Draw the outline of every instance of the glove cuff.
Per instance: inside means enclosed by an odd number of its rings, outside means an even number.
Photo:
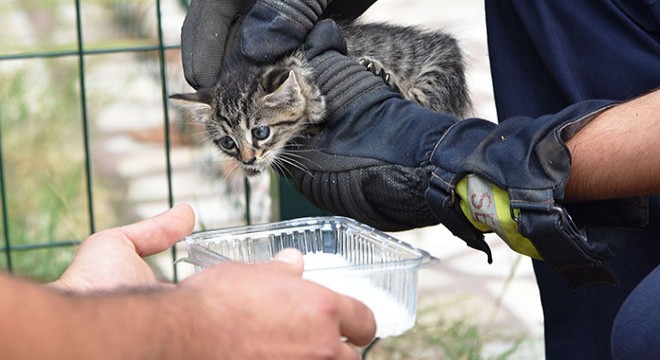
[[[587,239],[561,204],[570,167],[570,154],[564,143],[565,138],[570,136],[608,106],[611,102],[591,101],[578,104],[559,113],[536,119],[521,117],[510,119],[499,125],[477,119],[471,119],[460,122],[450,128],[440,141],[431,157],[431,162],[436,166],[426,198],[439,214],[455,214],[459,219],[441,219],[455,225],[451,230],[469,243],[479,243],[469,231],[459,226],[467,221],[458,208],[456,189],[457,182],[469,174],[473,174],[507,191],[510,201],[510,216],[517,222],[519,233],[530,240],[546,263],[563,276],[573,290],[590,283],[616,283],[614,276],[603,266],[602,261],[618,244],[610,244],[608,239],[596,243]],[[479,199],[484,194],[468,193],[463,200]]]

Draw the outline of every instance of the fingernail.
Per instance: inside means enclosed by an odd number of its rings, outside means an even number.
[[[282,250],[276,254],[273,260],[282,262],[287,263],[293,265],[297,265],[303,261],[303,257],[302,253],[298,250],[293,248],[288,248]]]

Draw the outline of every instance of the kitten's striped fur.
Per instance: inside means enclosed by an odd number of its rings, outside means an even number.
[[[180,94],[171,96],[187,109],[193,110],[205,126],[209,136],[222,152],[235,159],[247,175],[255,175],[283,162],[296,163],[294,151],[290,151],[284,156],[283,151],[291,141],[322,121],[325,113],[325,105],[321,93],[314,84],[310,69],[300,51],[274,64],[268,65],[257,65],[244,61],[228,61],[215,88],[201,90],[193,94]],[[465,79],[464,61],[462,53],[455,39],[445,32],[427,32],[416,28],[395,26],[383,24],[341,24],[348,48],[348,55],[361,62],[406,98],[436,111],[449,113],[459,118],[466,116],[471,107]]]

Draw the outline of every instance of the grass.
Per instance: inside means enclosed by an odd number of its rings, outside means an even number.
[[[79,65],[77,56],[0,61],[0,120],[3,175],[6,191],[2,194],[7,213],[2,213],[3,248],[7,240],[15,247],[23,249],[35,244],[45,245],[62,242],[82,241],[93,229],[91,217],[100,229],[116,222],[126,210],[122,201],[122,184],[117,184],[118,179],[107,179],[95,170],[95,159],[92,155],[92,169],[87,169],[84,151],[84,137],[89,135],[92,148],[95,144],[93,120],[105,97],[114,94],[85,94],[91,134],[83,134]],[[73,2],[28,0],[13,2],[0,17],[10,27],[0,37],[1,53],[9,54],[37,49],[45,53],[52,50],[77,48],[75,8]],[[104,46],[129,47],[136,44],[153,43],[155,35],[153,12],[154,3],[148,0],[93,0],[82,4],[83,27],[85,34],[85,47]],[[70,261],[75,251],[70,245],[39,250],[30,249],[11,252],[12,267],[15,273],[42,281],[49,281],[58,277]],[[90,213],[87,191],[87,176],[91,176],[94,213]],[[0,253],[0,268],[8,268],[7,252]],[[85,57],[87,71],[98,59]],[[87,175],[88,170],[100,176]]]
[[[365,359],[385,360],[499,360],[528,358],[532,359],[541,358],[542,354],[527,357],[522,353],[529,353],[528,347],[535,344],[528,344],[530,340],[525,333],[515,334],[506,334],[500,330],[496,330],[469,319],[467,316],[449,317],[443,307],[437,303],[423,305],[417,312],[417,323],[414,328],[398,337],[382,339],[367,353]]]
[[[448,302],[432,298],[419,299],[416,326],[401,336],[381,340],[368,353],[367,359],[392,360],[420,360],[424,359],[443,360],[497,360],[520,359],[537,359],[544,358],[542,340],[530,338],[529,335],[519,330],[512,333],[510,329],[497,328],[494,324],[496,316],[500,310],[501,302],[513,281],[522,257],[517,257],[513,263],[491,315],[480,315],[480,321],[476,321],[463,314],[455,315],[449,318],[447,309],[453,309],[468,299],[460,296]]]
[[[7,240],[11,246],[23,249],[32,245],[47,245],[62,242],[73,242],[83,240],[92,231],[90,216],[100,216],[111,219],[113,215],[107,212],[90,213],[86,182],[87,171],[85,162],[80,85],[78,61],[76,57],[20,59],[0,61],[0,121],[2,141],[2,174],[5,184],[4,202],[7,212],[0,214],[3,218],[3,246]],[[21,9],[12,9],[11,13],[24,20],[22,26],[26,31],[8,32],[0,38],[0,43],[7,44],[4,51],[10,53],[26,39],[26,32],[39,44],[61,44],[64,34],[73,35],[70,30],[69,8],[57,1],[37,2],[20,2]],[[41,281],[49,281],[58,277],[72,259],[75,249],[71,245],[38,250],[27,249],[11,252],[12,268],[15,273]],[[95,182],[94,197],[103,197],[105,193],[102,182]],[[0,267],[9,267],[6,250],[1,255]],[[69,41],[75,44],[75,38],[69,37]]]
[[[6,187],[7,221],[7,233],[12,246],[83,239],[89,231],[89,220],[86,211],[86,196],[84,182],[84,165],[81,153],[82,143],[80,128],[76,122],[80,120],[79,109],[75,104],[78,96],[71,62],[59,60],[33,61],[27,66],[34,69],[17,71],[0,76],[0,118],[2,122],[4,179]],[[31,254],[27,252],[17,253],[13,265],[16,273],[41,280],[48,281],[58,276],[71,259],[73,248],[39,250]],[[36,73],[41,75],[38,82],[35,78],[34,68],[39,69]]]

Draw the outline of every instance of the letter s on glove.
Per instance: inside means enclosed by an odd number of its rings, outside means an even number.
[[[460,198],[460,207],[463,213],[473,226],[484,232],[495,232],[512,250],[535,259],[542,260],[542,258],[531,241],[518,232],[518,225],[514,219],[518,210],[511,211],[509,196],[506,191],[483,179],[473,174],[469,174],[461,179],[456,186],[456,191]]]

